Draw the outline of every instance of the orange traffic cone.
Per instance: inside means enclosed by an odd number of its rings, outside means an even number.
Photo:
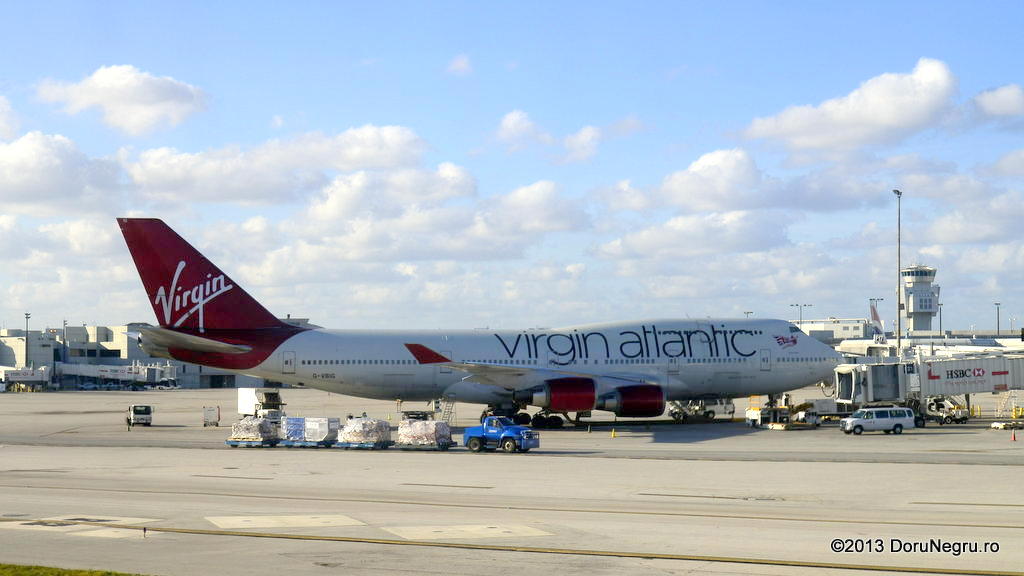
[[[1011,431],[1011,441],[1016,441],[1015,430],[1015,429]]]

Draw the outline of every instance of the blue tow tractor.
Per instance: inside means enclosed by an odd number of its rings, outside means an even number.
[[[464,444],[470,451],[479,452],[485,449],[500,449],[507,453],[520,452],[528,452],[530,449],[540,447],[540,436],[529,427],[517,425],[509,418],[505,417],[489,416],[482,421],[482,425],[468,428],[464,431],[463,440]]]

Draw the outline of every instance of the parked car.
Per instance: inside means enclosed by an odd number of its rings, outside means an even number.
[[[891,433],[900,434],[906,429],[915,427],[915,417],[912,410],[902,407],[894,406],[890,407],[881,407],[863,408],[856,411],[849,417],[840,420],[840,429],[846,434],[854,434],[859,435],[865,431],[882,431],[887,434]]]

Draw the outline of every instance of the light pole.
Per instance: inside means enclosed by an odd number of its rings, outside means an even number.
[[[940,332],[945,338],[945,335],[943,331],[942,316],[942,309],[943,305],[942,303],[938,303],[938,307],[939,323]]]
[[[743,312],[746,318],[749,318],[750,315],[753,314],[753,311],[745,311]]]
[[[901,357],[901,333],[902,329],[901,322],[901,318],[903,305],[901,259],[901,200],[902,192],[895,188],[893,191],[897,198],[897,265],[898,278],[897,289],[897,311],[896,326],[897,348],[897,355]]]
[[[997,326],[996,335],[998,338],[1000,331],[1000,308],[1001,304],[1000,302],[996,302],[994,303],[996,310],[997,322]]]
[[[31,314],[27,312],[23,315],[25,315],[25,356],[23,364],[23,367],[28,368],[29,364],[29,321]]]
[[[798,325],[800,325],[802,331],[802,311],[804,307],[811,307],[811,304],[790,304],[791,307],[797,307],[799,310],[798,317],[799,315]]]

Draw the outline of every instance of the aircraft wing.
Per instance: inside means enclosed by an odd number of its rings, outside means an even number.
[[[184,333],[168,329],[146,325],[133,325],[132,329],[140,334],[144,346],[159,349],[180,349],[200,352],[230,354],[243,354],[252,350],[250,346],[226,343],[211,339]]]
[[[652,381],[649,375],[625,373],[611,373],[598,375],[555,367],[537,367],[498,363],[486,363],[454,361],[424,345],[407,343],[405,346],[420,364],[434,364],[469,373],[469,378],[478,382],[497,386],[511,390],[519,389],[525,384],[535,383],[538,379],[543,380],[571,376],[616,382],[620,386],[643,384],[659,384]]]

